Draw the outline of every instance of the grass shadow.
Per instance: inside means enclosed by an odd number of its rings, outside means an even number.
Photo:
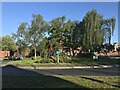
[[[120,88],[120,84],[119,86],[117,85],[113,85],[101,80],[99,80],[87,77],[80,77],[82,78],[93,81],[105,84],[119,88]]]
[[[6,88],[76,88],[89,89],[89,88],[81,86],[66,80],[53,76],[51,76],[40,74],[34,71],[23,69],[21,69],[17,67],[12,65],[10,65],[2,67],[2,83],[3,89]]]

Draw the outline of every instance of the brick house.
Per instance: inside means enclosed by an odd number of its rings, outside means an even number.
[[[26,47],[26,49],[25,47],[21,53],[23,57],[25,57],[29,56],[30,52],[31,52],[30,47]],[[19,50],[16,50],[14,53],[14,57],[21,56]]]
[[[10,54],[10,51],[0,51],[0,58],[5,58],[7,55],[9,58]]]

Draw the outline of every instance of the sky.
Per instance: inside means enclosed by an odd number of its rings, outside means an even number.
[[[67,20],[69,20],[67,19],[82,21],[83,18],[87,12],[93,9],[97,10],[98,13],[102,15],[103,15],[104,19],[111,18],[111,17],[115,17],[116,21],[116,25],[114,35],[112,38],[112,43],[117,42],[118,42],[118,3],[116,2],[55,2],[22,2],[2,2],[2,36],[7,35],[9,35],[16,32],[20,23],[24,22],[28,22],[30,25],[32,18],[32,14],[41,14],[46,21],[50,21],[54,18],[55,18],[65,15]]]

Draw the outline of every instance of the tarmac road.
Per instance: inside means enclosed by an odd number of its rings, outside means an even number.
[[[35,71],[42,74],[49,75],[77,75],[92,76],[119,76],[119,73],[118,68],[114,68],[116,67],[112,68],[114,67],[110,68],[91,68],[77,69],[44,69],[46,70],[41,69],[43,70],[39,69],[33,70]]]
[[[57,75],[77,75],[92,76],[118,76],[120,75],[118,67],[101,68],[73,68],[73,69],[71,68],[67,69],[69,68],[63,69],[28,69],[16,68],[18,67],[7,65],[9,66],[6,66],[2,67],[2,75],[37,75],[41,74],[48,75],[54,75],[52,76]]]
[[[10,60],[0,60],[0,64],[7,64],[9,61]]]

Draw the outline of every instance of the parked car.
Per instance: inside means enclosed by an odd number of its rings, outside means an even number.
[[[14,57],[13,55],[12,60],[22,60],[24,58],[21,56],[16,56]]]

